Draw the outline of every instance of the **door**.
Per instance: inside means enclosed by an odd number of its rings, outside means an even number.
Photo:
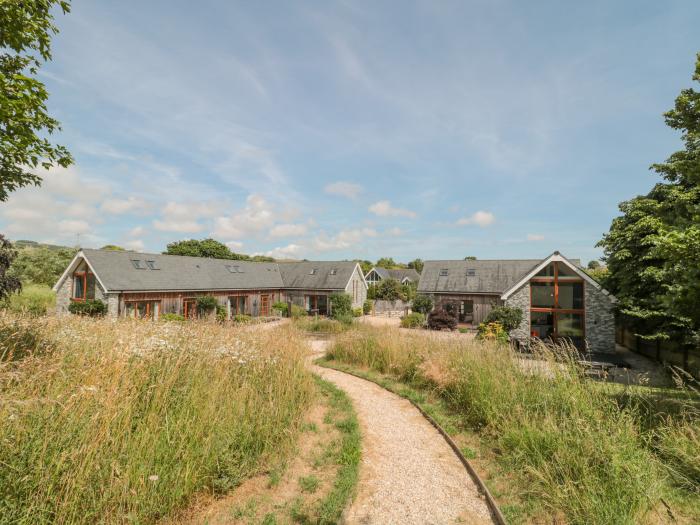
[[[260,298],[260,316],[269,316],[270,314],[270,296],[267,294],[262,294]]]
[[[183,299],[183,316],[187,319],[197,319],[197,302],[196,298],[189,298],[187,299]]]

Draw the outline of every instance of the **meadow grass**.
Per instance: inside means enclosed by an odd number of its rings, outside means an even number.
[[[700,458],[697,447],[700,417],[691,404],[677,404],[673,413],[662,411],[657,400],[640,389],[626,389],[587,379],[567,348],[550,349],[543,346],[535,349],[535,360],[519,359],[508,346],[460,338],[434,337],[386,328],[362,327],[340,335],[328,353],[328,358],[373,370],[438,395],[460,418],[462,424],[474,430],[490,444],[504,470],[514,473],[516,484],[535,513],[569,523],[637,523],[665,511],[662,501],[671,500],[683,506],[675,513],[687,513],[691,521],[699,517],[700,487],[697,471]]]
[[[18,314],[33,315],[44,315],[48,312],[54,310],[56,299],[55,293],[49,286],[34,284],[25,284],[20,293],[11,294],[4,300],[4,306],[11,311]]]
[[[291,447],[303,414],[313,395],[314,381],[303,365],[303,343],[294,329],[253,330],[202,323],[160,323],[69,318],[23,318],[0,314],[0,479],[0,524],[121,522],[152,523],[186,506],[197,492],[224,493],[237,485],[244,478],[265,468]]]

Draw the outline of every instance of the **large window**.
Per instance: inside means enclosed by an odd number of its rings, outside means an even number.
[[[243,295],[239,296],[234,296],[229,298],[230,303],[231,315],[243,315],[247,314],[246,303],[247,305],[247,297]]]
[[[328,300],[326,295],[307,295],[305,299],[306,309],[309,313],[314,314],[327,315],[328,304]]]
[[[585,327],[584,283],[580,276],[563,263],[559,262],[553,262],[536,274],[531,281],[531,336],[545,340],[567,339],[580,348],[584,346]]]
[[[75,300],[82,301],[86,299],[87,285],[87,272],[76,272],[73,277],[73,293],[72,298]]]
[[[159,309],[159,301],[125,301],[125,315],[127,318],[142,319],[156,319]]]

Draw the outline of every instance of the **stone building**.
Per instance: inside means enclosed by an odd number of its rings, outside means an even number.
[[[77,254],[54,287],[57,294],[57,313],[67,313],[70,302],[98,299],[106,303],[109,317],[157,318],[161,314],[172,313],[190,317],[197,316],[197,298],[205,295],[214,297],[219,305],[225,308],[228,319],[235,315],[268,316],[272,314],[272,305],[277,302],[295,304],[310,312],[325,315],[330,313],[329,295],[339,292],[351,295],[353,307],[361,307],[366,299],[367,285],[358,263],[343,261],[313,261],[268,263],[117,251],[83,249]]]
[[[610,353],[615,351],[614,297],[581,268],[580,261],[567,259],[557,251],[541,260],[494,260],[426,261],[418,285],[418,293],[433,296],[436,305],[449,308],[458,316],[459,322],[469,325],[476,325],[482,322],[494,306],[503,305],[521,308],[524,321],[511,333],[512,337],[525,344],[531,339],[554,340],[567,339],[580,348],[588,348],[591,352]]]

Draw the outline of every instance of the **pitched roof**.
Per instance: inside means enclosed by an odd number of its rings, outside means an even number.
[[[414,269],[388,269],[380,267],[374,267],[370,271],[374,270],[382,279],[391,278],[396,280],[401,281],[405,278],[407,278],[414,282],[418,282],[420,278],[420,274]]]
[[[520,259],[518,260],[457,260],[425,261],[418,286],[418,292],[431,293],[467,293],[502,294],[545,259]],[[575,265],[580,266],[580,260],[571,260]]]
[[[147,254],[135,252],[83,249],[75,258],[84,257],[102,285],[109,291],[153,291],[186,290],[190,291],[300,288],[341,290],[345,288],[357,264],[353,262],[305,262],[271,263],[157,254]],[[75,263],[73,263],[55,286],[58,287]],[[150,269],[149,264],[153,265],[155,269]],[[315,267],[316,273],[310,273]]]

